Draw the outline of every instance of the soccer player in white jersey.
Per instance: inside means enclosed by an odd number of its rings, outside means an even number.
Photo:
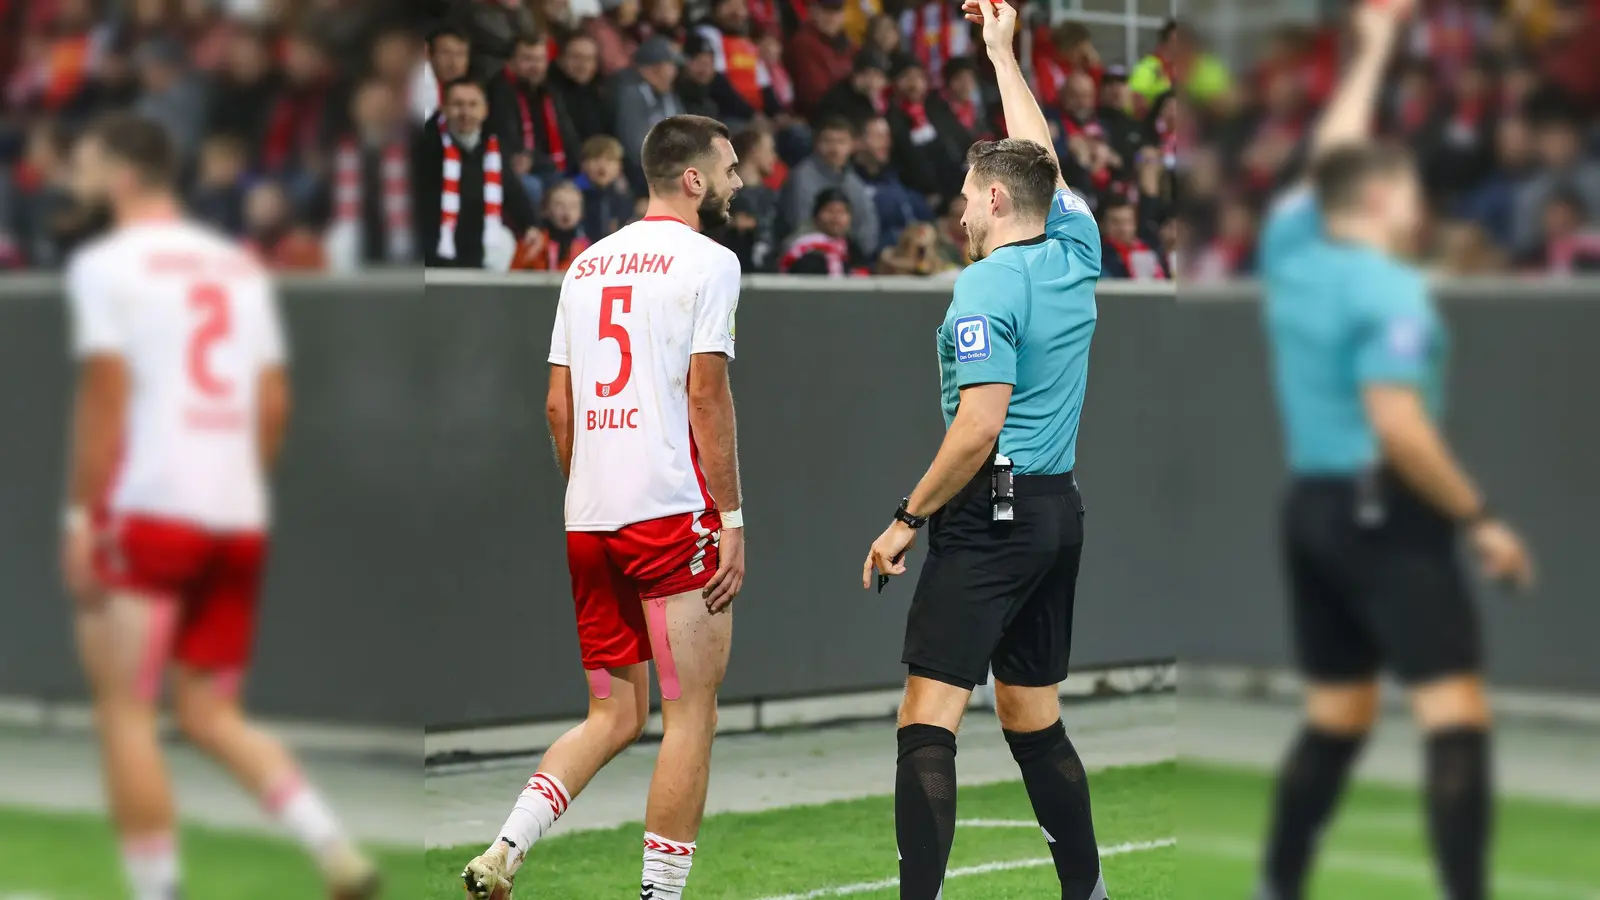
[[[169,675],[175,718],[188,739],[226,768],[316,858],[335,900],[376,897],[377,871],[357,850],[284,746],[245,719],[237,691],[249,658],[267,541],[268,470],[277,455],[287,422],[288,394],[283,343],[270,282],[258,264],[219,235],[182,220],[173,189],[178,157],[165,130],[152,121],[120,113],[94,125],[75,147],[76,186],[84,202],[108,207],[114,229],[76,254],[68,271],[74,350],[81,366],[75,409],[62,556],[63,577],[76,602],[76,628],[82,661],[93,691],[109,804],[134,900],[175,900],[181,890],[173,802],[159,742],[157,716],[164,678]]]
[[[462,874],[469,897],[504,900],[527,853],[604,765],[638,738],[646,722],[649,696],[648,661],[654,658],[663,699],[664,734],[646,808],[641,900],[681,898],[695,853],[707,789],[718,691],[731,645],[731,603],[740,591],[746,566],[729,365],[734,355],[740,266],[735,255],[700,232],[727,222],[732,194],[742,187],[726,126],[710,118],[678,115],[655,124],[643,143],[642,160],[651,195],[646,217],[591,246],[574,261],[564,279],[552,340],[548,415],[559,464],[568,481],[565,509],[569,561],[583,662],[590,690],[589,715],[548,750],[493,844]]]

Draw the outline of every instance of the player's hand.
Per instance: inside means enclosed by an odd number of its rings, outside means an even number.
[[[992,58],[1001,55],[1008,59],[1012,59],[1017,18],[1016,10],[1009,3],[992,0],[964,0],[962,8],[964,16],[968,21],[982,24],[982,34],[985,46]]]
[[[85,522],[71,525],[63,531],[60,561],[63,583],[69,594],[83,606],[93,605],[102,595],[103,588],[95,572],[94,556],[96,537],[92,524]]]
[[[1409,15],[1415,0],[1358,0],[1352,13],[1352,24],[1361,48],[1368,51],[1380,49],[1387,50],[1399,27]]]
[[[743,528],[732,529],[723,527],[720,532],[718,547],[719,567],[717,572],[702,590],[708,612],[716,614],[726,610],[741,591],[745,572],[745,534]]]
[[[1491,519],[1481,522],[1472,528],[1470,536],[1471,542],[1479,557],[1485,575],[1492,580],[1512,585],[1522,590],[1530,589],[1534,582],[1534,572],[1531,558],[1522,540],[1509,526],[1497,520]]]
[[[915,543],[916,531],[896,520],[879,537],[871,547],[863,569],[863,589],[871,588],[874,570],[884,575],[897,576],[905,573],[904,555]]]

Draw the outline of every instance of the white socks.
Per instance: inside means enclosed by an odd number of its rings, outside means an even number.
[[[647,832],[644,837],[644,861],[640,900],[680,900],[688,877],[696,847],[694,842],[676,842]]]
[[[514,875],[521,865],[528,850],[550,830],[571,803],[570,793],[557,777],[539,771],[531,777],[500,832],[500,839],[510,843],[508,872]]]
[[[175,842],[171,834],[159,833],[124,839],[122,846],[124,870],[134,900],[177,900],[179,885],[179,869]]]
[[[263,805],[270,816],[287,829],[300,844],[320,861],[332,848],[348,841],[344,831],[326,802],[298,773],[293,773],[279,780],[277,785],[267,791],[262,800]]]

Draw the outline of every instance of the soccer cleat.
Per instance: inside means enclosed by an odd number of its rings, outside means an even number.
[[[380,896],[381,876],[373,862],[351,846],[344,845],[329,853],[322,861],[322,866],[329,888],[331,900],[374,900]]]
[[[467,864],[462,874],[467,896],[473,900],[512,900],[512,878],[507,873],[510,865],[507,855],[509,847],[504,841],[496,841],[493,847]]]

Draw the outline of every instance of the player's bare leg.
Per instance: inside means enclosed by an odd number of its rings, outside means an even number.
[[[122,844],[125,871],[135,900],[172,900],[178,892],[179,875],[174,828],[175,816],[169,781],[159,741],[156,703],[176,617],[177,601],[113,593],[101,604],[78,613],[76,629],[82,663],[94,694],[95,719],[101,742],[103,771],[111,817]]]
[[[935,900],[939,895],[954,837],[956,808],[956,734],[971,696],[971,689],[915,674],[909,676],[898,719],[895,804],[897,844],[900,857],[900,896],[909,900]]]
[[[492,846],[466,866],[462,876],[469,897],[499,900],[509,895],[513,881],[531,846],[546,835],[574,799],[610,760],[637,741],[648,719],[649,665],[642,664],[585,673],[590,686],[588,711],[584,721],[564,734],[546,752]]]
[[[1061,717],[1058,686],[1017,686],[995,680],[996,711],[1005,737],[1022,774],[1027,793],[1054,860],[1064,900],[1105,900],[1107,888],[1101,874],[1099,854],[1094,830],[1088,781],[1083,764],[1066,733]]]
[[[664,736],[652,779],[645,821],[646,828],[641,900],[674,900],[681,897],[693,859],[696,840],[704,812],[717,719],[717,695],[726,671],[732,639],[732,611],[710,613],[701,590],[646,602],[647,619],[662,693]]]
[[[322,797],[303,777],[298,763],[282,743],[250,722],[237,701],[238,674],[203,671],[180,665],[174,671],[175,712],[181,729],[191,742],[226,768],[245,789],[258,798],[269,815],[287,829],[317,862],[335,900],[362,900],[377,896],[379,879],[376,868],[354,845]]]

